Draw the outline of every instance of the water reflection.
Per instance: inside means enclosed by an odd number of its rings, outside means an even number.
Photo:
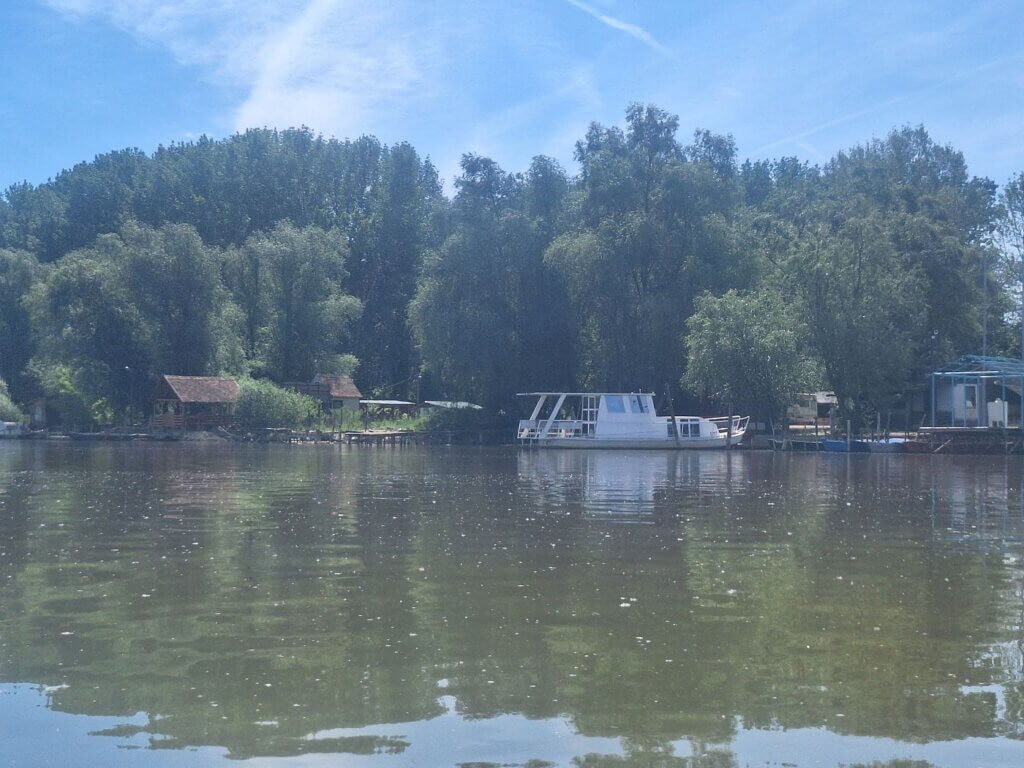
[[[0,683],[45,683],[48,711],[103,719],[83,729],[81,743],[145,748],[152,764],[188,764],[183,748],[202,747],[208,759],[346,754],[353,764],[423,764],[740,765],[759,759],[757,750],[797,765],[849,765],[906,757],[942,765],[1000,765],[1023,744],[1024,510],[1020,461],[998,458],[526,451],[495,449],[368,450],[156,445],[98,446],[0,445]],[[13,723],[28,710],[26,688],[0,701]],[[45,750],[45,731],[27,742]]]

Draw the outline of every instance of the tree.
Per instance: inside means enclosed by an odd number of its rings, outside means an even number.
[[[693,315],[688,319],[685,339],[687,366],[682,382],[684,387],[701,394],[710,395],[723,404],[731,404],[735,412],[755,414],[769,421],[779,419],[800,392],[807,391],[817,384],[818,373],[805,343],[806,330],[791,303],[785,302],[777,292],[768,287],[746,294],[731,290],[719,297],[708,294],[698,297]]]
[[[1003,188],[1000,194],[1001,214],[999,221],[998,230],[1008,284],[1016,285],[1020,301],[1019,316],[1021,339],[1021,356],[1024,360],[1024,171],[1012,177]]]
[[[182,375],[200,375],[222,371],[240,373],[241,357],[234,322],[235,313],[220,277],[220,255],[217,250],[204,244],[195,229],[189,225],[167,224],[156,230],[130,223],[119,232],[127,256],[123,272],[127,294],[145,317],[152,332],[153,364],[158,372]]]
[[[29,312],[23,301],[35,283],[42,279],[43,270],[34,256],[27,252],[0,249],[0,378],[12,384],[16,395],[23,391],[22,381],[25,368],[34,353],[36,344],[32,332]]]
[[[326,231],[315,227],[297,228],[287,221],[267,232],[254,235],[247,240],[242,251],[244,264],[240,270],[245,278],[234,281],[233,288],[245,318],[250,356],[276,381],[310,380],[320,366],[346,367],[336,359],[343,352],[349,326],[360,314],[362,306],[358,299],[345,293],[342,286],[346,275],[344,265],[348,250],[339,230]]]
[[[237,369],[241,362],[235,327],[234,310],[220,280],[218,253],[202,243],[194,229],[186,225],[167,225],[156,230],[128,222],[119,233],[100,236],[91,247],[72,252],[60,260],[25,301],[31,310],[34,333],[40,344],[36,369],[46,380],[55,378],[44,372],[58,367],[90,403],[105,397],[118,405],[143,406],[151,383],[162,373],[201,375]]]
[[[0,377],[0,421],[12,422],[13,421],[20,421],[25,417],[11,399],[8,387],[4,380]]]
[[[516,390],[540,384],[552,387],[568,385],[572,371],[572,343],[568,308],[559,277],[545,264],[544,255],[565,182],[561,169],[547,158],[534,160],[528,180],[506,173],[491,159],[466,154],[462,159],[463,172],[456,181],[457,195],[453,204],[453,231],[437,252],[428,256],[415,298],[409,308],[410,323],[427,371],[440,377],[448,395],[470,399],[496,409],[508,407]]]
[[[146,382],[154,364],[154,328],[128,293],[125,271],[130,255],[118,234],[99,237],[93,247],[73,252],[64,257],[32,291],[27,300],[39,349],[33,366],[45,389],[48,382],[63,382],[50,388],[63,393],[80,392],[89,403],[105,397],[127,405],[133,388],[133,376],[140,384]],[[65,373],[59,376],[53,373],[58,367]]]
[[[747,274],[732,231],[732,218],[740,198],[732,139],[698,131],[691,146],[683,147],[675,139],[679,119],[653,106],[632,105],[627,111],[627,131],[592,125],[575,150],[582,172],[573,200],[575,216],[547,251],[546,261],[564,280],[576,315],[583,382],[598,388],[634,389],[677,379],[685,366],[677,335],[692,310],[693,299],[705,290],[723,291],[731,287],[746,287]]]
[[[927,312],[925,282],[919,267],[900,257],[892,245],[890,233],[874,218],[848,220],[836,232],[820,226],[809,233],[800,245],[796,257],[789,263],[791,278],[800,290],[802,312],[814,350],[823,364],[830,386],[838,395],[842,412],[859,427],[866,414],[884,407],[910,377]]]

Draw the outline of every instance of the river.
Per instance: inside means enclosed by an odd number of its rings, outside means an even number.
[[[689,452],[522,451],[512,448],[405,448],[0,442],[0,766],[208,766],[245,758],[252,766],[551,766],[606,767],[881,766],[1010,768],[1024,764],[1024,469],[1021,458]]]

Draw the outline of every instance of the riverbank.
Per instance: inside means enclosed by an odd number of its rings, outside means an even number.
[[[282,428],[270,428],[241,432],[218,427],[213,430],[182,431],[178,430],[134,431],[57,432],[33,431],[8,435],[2,439],[29,441],[120,442],[143,441],[172,442],[303,443],[338,444],[410,445],[442,444],[447,445],[497,445],[514,443],[514,435],[507,429],[396,430],[392,429],[376,429],[340,431],[318,430],[294,430]]]

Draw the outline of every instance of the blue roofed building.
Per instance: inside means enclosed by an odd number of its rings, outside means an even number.
[[[930,427],[937,428],[1024,429],[1021,417],[1021,396],[1024,391],[1024,360],[993,356],[966,355],[930,374]]]

